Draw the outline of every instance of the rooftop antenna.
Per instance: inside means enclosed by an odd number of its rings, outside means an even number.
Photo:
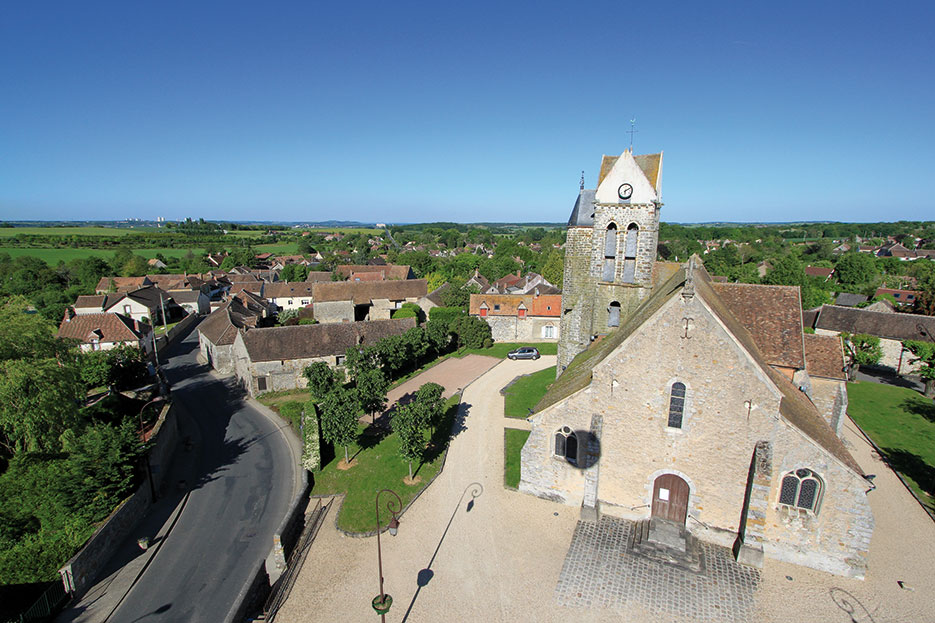
[[[632,154],[633,148],[633,140],[634,134],[639,132],[635,128],[636,119],[634,118],[630,120],[631,128],[626,132],[630,134],[630,142],[629,149]]]
[[[580,190],[584,190],[585,182],[584,177],[584,173],[583,169],[581,173],[580,184]]]

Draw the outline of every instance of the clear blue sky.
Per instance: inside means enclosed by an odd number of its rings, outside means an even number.
[[[593,188],[602,154],[619,154],[628,144],[629,119],[637,118],[636,154],[665,150],[662,220],[683,222],[824,219],[854,221],[935,219],[935,40],[932,2],[635,3],[618,1],[580,6],[576,3],[238,2],[10,2],[0,15],[0,219],[198,218],[215,219],[413,221],[565,221],[574,205],[581,169]]]

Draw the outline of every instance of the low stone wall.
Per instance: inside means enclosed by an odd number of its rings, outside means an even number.
[[[147,513],[152,502],[150,484],[145,480],[134,493],[117,507],[91,537],[81,550],[59,570],[65,589],[74,594],[79,594],[91,586],[101,568],[113,555],[119,546]],[[161,485],[169,462],[175,451],[179,436],[177,420],[172,404],[163,407],[151,438],[153,442],[149,457],[154,487],[158,489]]]
[[[250,580],[238,596],[233,607],[224,620],[225,623],[239,623],[246,620],[249,615],[260,611],[270,592],[271,583],[264,562],[260,561]]]
[[[157,350],[161,351],[178,340],[179,336],[187,332],[190,327],[198,321],[200,315],[196,313],[190,313],[182,320],[168,331],[168,333],[156,339]]]

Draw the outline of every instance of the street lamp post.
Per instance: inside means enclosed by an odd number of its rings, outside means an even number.
[[[389,499],[386,503],[386,508],[392,515],[388,528],[391,536],[395,536],[397,534],[399,523],[397,516],[402,507],[401,500],[395,492],[389,489],[383,489],[377,493],[375,501],[377,528],[378,560],[378,572],[380,593],[372,601],[372,606],[377,613],[381,615],[381,622],[385,623],[385,615],[390,609],[392,602],[392,597],[384,592],[384,581],[382,569],[382,554],[380,536],[381,529],[379,512],[380,508],[379,505],[380,495],[384,493],[392,494],[395,499]]]

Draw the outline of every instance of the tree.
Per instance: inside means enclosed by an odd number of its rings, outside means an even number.
[[[421,417],[425,423],[435,428],[441,423],[441,419],[444,411],[443,387],[436,383],[431,382],[422,385],[416,393],[415,403],[421,412]]]
[[[773,267],[764,279],[764,283],[774,285],[805,286],[806,282],[806,277],[802,263],[794,256],[788,255],[778,259],[773,263]]]
[[[308,381],[308,388],[311,394],[314,399],[320,400],[327,396],[338,383],[336,373],[326,362],[315,362],[305,368],[303,373]]]
[[[0,432],[6,440],[2,443],[12,451],[56,451],[60,449],[59,436],[67,429],[78,424],[77,406],[83,394],[83,386],[74,366],[61,365],[55,358],[39,359],[12,359],[0,362]]]
[[[552,249],[549,252],[542,267],[541,272],[542,276],[550,283],[561,289],[563,285],[564,252],[558,249]]]
[[[872,283],[879,275],[874,259],[871,255],[860,253],[852,252],[844,255],[837,263],[835,268],[837,277],[840,283],[848,285],[858,285]]]
[[[854,334],[842,333],[842,337],[844,341],[845,350],[850,360],[849,371],[850,378],[853,379],[861,365],[876,365],[882,358],[883,354],[879,337],[867,334]]]
[[[426,423],[421,419],[421,414],[414,403],[398,406],[391,421],[394,432],[400,437],[400,455],[407,460],[409,465],[409,479],[412,480],[412,460],[423,460],[425,449],[425,435]]]
[[[345,452],[345,463],[349,463],[348,450],[348,445],[356,436],[358,429],[358,416],[360,409],[356,393],[341,386],[336,386],[323,398],[321,406],[321,421],[322,437],[328,442],[338,446],[344,446]]]
[[[459,348],[484,348],[489,347],[492,343],[492,335],[490,326],[483,320],[475,316],[463,316],[451,323],[451,332],[455,334],[457,338]]]
[[[386,400],[386,394],[389,387],[389,382],[381,369],[377,368],[370,369],[361,371],[358,375],[356,381],[356,388],[359,401],[365,413],[371,413],[375,422],[375,413],[384,409]]]
[[[903,348],[910,351],[917,358],[910,360],[912,364],[918,363],[921,364],[919,371],[925,386],[924,395],[931,398],[935,396],[935,343],[912,340],[902,341]]]

